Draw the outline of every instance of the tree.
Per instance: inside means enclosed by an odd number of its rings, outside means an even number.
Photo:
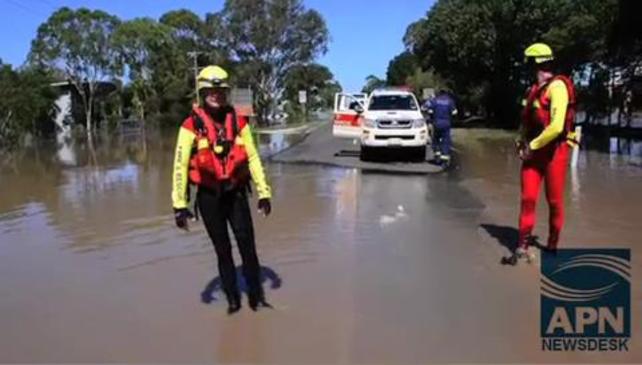
[[[407,50],[394,57],[389,63],[387,71],[386,83],[391,86],[409,86],[417,96],[422,96],[424,88],[438,89],[446,87],[446,82],[439,77],[432,69],[422,70],[417,57],[411,52]]]
[[[401,86],[407,84],[407,78],[415,73],[416,68],[418,68],[418,61],[415,55],[408,51],[404,51],[391,60],[389,63],[386,76],[387,82],[390,86]]]
[[[423,96],[423,90],[427,88],[434,89],[436,90],[441,89],[448,88],[446,82],[443,80],[432,70],[423,71],[420,67],[416,66],[414,72],[406,77],[405,85],[409,85],[416,96],[421,97]]]
[[[113,44],[117,51],[121,62],[127,66],[126,78],[131,80],[132,99],[139,119],[145,120],[147,108],[150,99],[156,95],[152,82],[154,57],[158,57],[162,50],[175,47],[172,36],[172,28],[148,18],[138,18],[119,24],[113,36]]]
[[[194,51],[199,52],[197,58],[198,64],[202,66],[212,64],[222,65],[227,67],[231,66],[229,59],[229,52],[225,49],[222,37],[221,23],[221,19],[219,15],[210,13],[206,14],[205,19],[201,19],[198,15],[187,9],[182,9],[178,10],[170,11],[161,16],[160,23],[170,27],[173,31],[172,36],[179,50],[184,55],[188,52]]]
[[[370,93],[374,90],[378,88],[384,87],[386,85],[386,81],[374,75],[370,75],[366,77],[366,83],[362,89],[363,94],[364,93]]]
[[[642,59],[642,29],[639,25],[637,6],[638,3],[634,0],[619,0],[617,14],[613,22],[607,41],[607,45],[610,53],[616,63],[622,65],[638,64]]]
[[[204,20],[194,13],[185,9],[181,9],[164,13],[160,18],[160,23],[169,29],[173,41],[171,46],[163,47],[153,54],[151,65],[154,94],[148,102],[148,108],[159,111],[158,117],[163,124],[174,125],[187,114],[195,97],[194,90],[194,73],[192,60],[188,57],[188,53],[194,51],[198,52],[196,63],[200,67],[211,64],[223,65],[234,77],[235,73],[229,60],[228,52],[222,47],[220,24],[220,17],[215,14],[207,14]]]
[[[283,83],[285,104],[282,104],[288,117],[288,122],[295,121],[306,118],[309,111],[332,107],[335,93],[340,92],[342,87],[333,79],[333,75],[327,67],[315,63],[306,65],[298,65],[291,68],[288,72]],[[307,100],[305,107],[299,103],[299,91],[306,91],[307,95]]]
[[[605,41],[617,4],[615,0],[491,0],[483,2],[471,0],[439,0],[428,12],[426,17],[410,25],[404,38],[405,45],[417,56],[423,68],[432,68],[454,86],[454,92],[464,99],[473,98],[473,91],[482,89],[482,102],[488,115],[502,126],[514,126],[518,118],[518,100],[531,76],[523,66],[523,49],[531,43],[542,40],[551,44],[563,69],[568,72],[580,70],[587,62],[598,62],[604,58]]]
[[[223,10],[218,14],[208,17],[209,21],[220,26],[223,43],[231,53],[232,60],[239,63],[236,71],[254,90],[254,106],[260,123],[268,123],[278,102],[282,99],[285,78],[289,70],[294,66],[307,63],[327,51],[328,33],[325,22],[319,13],[314,10],[306,10],[300,0],[226,0]]]
[[[204,24],[198,15],[187,9],[180,9],[178,10],[170,11],[162,15],[159,20],[162,24],[169,26],[174,29],[175,36],[184,40],[193,40],[193,45],[197,45],[200,42]]]
[[[47,21],[39,26],[36,37],[32,42],[29,58],[29,63],[56,69],[61,69],[81,97],[85,113],[87,126],[87,134],[93,131],[92,115],[95,95],[99,82],[110,80],[121,71],[116,50],[112,44],[112,34],[120,22],[118,18],[99,10],[94,11],[84,8],[73,10],[64,6],[52,14]]]
[[[53,124],[51,119],[55,110],[54,105],[56,95],[49,86],[52,79],[49,74],[41,70],[29,68],[18,71],[13,70],[11,66],[4,64],[0,60],[0,149],[12,148],[17,145],[21,136],[27,133],[34,135],[40,135],[52,130]]]
[[[329,80],[331,81],[326,82],[325,86],[319,90],[319,97],[322,101],[324,107],[333,108],[334,104],[335,94],[342,91],[342,87],[339,82],[333,80]]]
[[[322,97],[328,87],[334,89],[333,75],[327,67],[317,64],[311,64],[307,65],[300,65],[292,67],[287,74],[284,81],[284,98],[293,103],[298,104],[298,94],[300,90],[305,90],[308,94],[307,107],[310,109],[317,109],[323,107],[330,107],[326,99]]]

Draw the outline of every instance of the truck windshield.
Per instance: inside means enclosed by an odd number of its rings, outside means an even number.
[[[414,99],[411,95],[380,95],[374,96],[370,99],[368,110],[417,110],[418,108]]]

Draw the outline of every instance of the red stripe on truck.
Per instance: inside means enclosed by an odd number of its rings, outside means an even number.
[[[355,127],[361,126],[360,125],[360,120],[359,115],[353,114],[335,114],[334,119],[334,124],[347,125]]]

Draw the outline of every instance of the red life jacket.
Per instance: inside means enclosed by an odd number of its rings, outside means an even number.
[[[551,83],[556,80],[561,80],[565,84],[568,95],[568,104],[565,118],[564,129],[558,141],[564,141],[572,130],[574,125],[576,110],[576,97],[575,88],[572,81],[567,77],[563,75],[558,75],[541,85],[535,84],[529,89],[526,100],[526,104],[522,112],[522,119],[526,132],[526,137],[529,141],[537,137],[551,122],[551,111],[550,113],[551,102],[550,98],[546,96],[546,90]],[[537,101],[538,105],[534,103]]]
[[[235,109],[231,108],[226,114],[224,125],[216,124],[209,115],[201,108],[195,108],[191,117],[196,135],[194,148],[191,155],[189,169],[189,179],[191,183],[211,188],[217,188],[224,184],[228,184],[233,187],[237,187],[247,184],[250,178],[248,158],[245,146],[235,143],[240,131],[245,125],[245,121],[237,119]]]

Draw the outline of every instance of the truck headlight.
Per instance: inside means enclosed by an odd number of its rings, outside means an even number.
[[[364,118],[363,122],[363,126],[367,128],[375,128],[375,120],[366,118]]]
[[[425,120],[423,119],[415,119],[417,120],[413,120],[413,128],[420,128],[425,126],[426,124]]]

